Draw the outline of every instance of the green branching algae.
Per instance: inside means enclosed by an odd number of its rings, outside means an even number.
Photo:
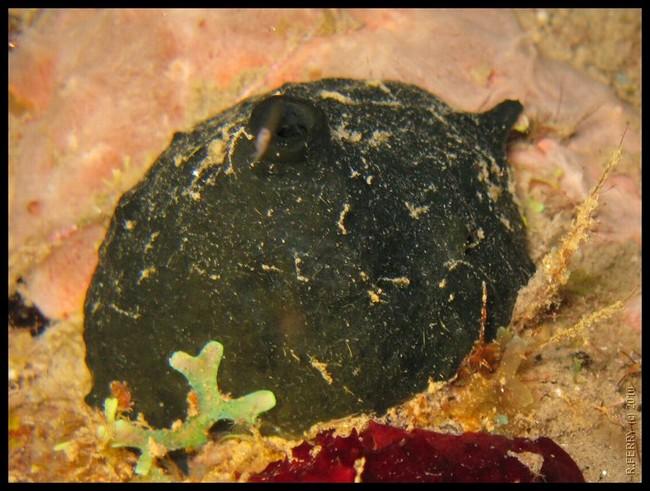
[[[180,449],[191,450],[198,449],[208,441],[208,430],[217,421],[228,420],[253,424],[260,413],[275,407],[276,401],[274,394],[267,390],[260,390],[236,399],[229,399],[220,393],[216,380],[218,369],[223,353],[223,346],[214,340],[205,345],[197,357],[193,357],[184,352],[175,352],[169,359],[170,366],[182,374],[187,380],[196,396],[195,403],[191,401],[186,420],[175,422],[170,429],[150,429],[137,422],[117,416],[117,398],[106,398],[104,405],[104,412],[108,423],[99,429],[99,436],[110,443],[114,447],[126,447],[139,449],[141,453],[135,470],[138,475],[149,475],[155,458],[165,456],[167,452]]]

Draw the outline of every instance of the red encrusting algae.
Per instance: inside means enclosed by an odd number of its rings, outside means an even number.
[[[418,429],[409,431],[371,422],[360,434],[355,428],[348,437],[334,436],[334,430],[320,432],[312,443],[305,442],[293,448],[291,459],[273,462],[262,472],[251,477],[250,481],[301,482],[315,481],[332,482],[379,482],[584,482],[584,477],[576,464],[566,452],[550,439],[544,437],[533,440],[522,438],[510,439],[504,436],[470,432],[459,435],[444,434]]]

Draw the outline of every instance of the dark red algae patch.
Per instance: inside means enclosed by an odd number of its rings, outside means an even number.
[[[484,433],[444,434],[418,429],[410,431],[370,422],[367,428],[359,433],[354,429],[348,437],[334,436],[334,430],[320,432],[312,443],[304,442],[292,450],[292,458],[271,463],[264,471],[251,477],[252,482],[354,482],[356,478],[362,482],[584,482],[584,477],[576,464],[566,452],[550,439],[544,437],[534,440],[519,438],[510,439],[503,436]]]

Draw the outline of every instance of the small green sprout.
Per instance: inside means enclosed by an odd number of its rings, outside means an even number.
[[[139,449],[141,453],[134,471],[139,475],[147,475],[151,471],[154,460],[165,455],[170,451],[179,449],[194,450],[199,448],[208,441],[208,429],[219,420],[228,420],[253,424],[260,413],[275,407],[276,401],[274,394],[267,390],[260,390],[236,399],[227,399],[219,392],[217,382],[217,373],[223,353],[223,346],[214,340],[205,345],[197,357],[193,357],[183,352],[175,352],[169,359],[170,366],[181,373],[188,381],[195,395],[194,404],[190,404],[187,417],[184,422],[176,421],[170,429],[151,429],[117,414],[117,399],[107,398],[103,406],[107,425],[98,428],[98,436],[108,442],[114,447],[127,447]]]
[[[540,201],[538,201],[532,198],[529,198],[527,202],[530,210],[538,214],[542,213],[544,211],[545,207],[544,203]]]

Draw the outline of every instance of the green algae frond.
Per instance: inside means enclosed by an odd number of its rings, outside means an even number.
[[[177,421],[168,429],[152,429],[138,421],[134,421],[117,415],[117,399],[107,398],[104,404],[104,412],[108,424],[99,428],[99,436],[115,447],[127,447],[139,449],[141,453],[135,470],[138,475],[147,475],[151,470],[154,459],[165,455],[170,451],[179,449],[194,450],[199,448],[208,441],[208,430],[218,420],[228,420],[253,424],[260,413],[275,407],[276,401],[274,394],[267,390],[260,390],[236,399],[229,399],[220,393],[217,384],[217,373],[223,353],[223,346],[214,340],[205,345],[197,357],[193,357],[184,352],[175,352],[169,359],[170,365],[187,379],[192,389],[190,394],[188,414],[184,422]]]

